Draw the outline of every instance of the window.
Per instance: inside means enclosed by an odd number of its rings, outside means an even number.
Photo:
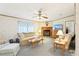
[[[31,21],[19,21],[18,24],[18,31],[19,33],[24,32],[26,33],[31,32],[35,32],[35,27],[36,27],[38,26]]]

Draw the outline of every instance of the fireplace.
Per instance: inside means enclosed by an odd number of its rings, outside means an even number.
[[[44,36],[50,36],[50,30],[44,30],[43,33]]]
[[[42,31],[41,32],[43,36],[52,36],[52,27],[42,27]]]

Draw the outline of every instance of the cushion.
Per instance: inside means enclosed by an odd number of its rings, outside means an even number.
[[[35,33],[34,32],[30,32],[28,33],[23,33],[25,37],[30,37],[35,35]]]
[[[24,34],[22,33],[18,33],[18,34],[21,39],[24,38]]]
[[[69,35],[74,36],[74,32],[70,32],[72,33],[68,33]]]
[[[1,45],[0,44],[0,49],[9,44],[10,43],[6,43]]]
[[[72,35],[68,34],[65,35],[65,39],[67,42],[66,47],[64,48],[68,49],[69,47],[69,46],[71,39]]]

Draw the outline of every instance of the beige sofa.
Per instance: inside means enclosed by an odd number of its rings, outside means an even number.
[[[37,40],[41,39],[39,35],[37,36],[34,32],[30,32],[28,33],[18,33],[18,34],[20,38],[20,44],[21,46],[25,46],[29,44],[29,42],[33,41],[32,40],[37,39]],[[31,40],[31,41],[30,41],[30,40]]]

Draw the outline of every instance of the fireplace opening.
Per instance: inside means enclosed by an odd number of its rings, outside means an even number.
[[[44,36],[50,36],[50,30],[44,30],[43,33]]]

